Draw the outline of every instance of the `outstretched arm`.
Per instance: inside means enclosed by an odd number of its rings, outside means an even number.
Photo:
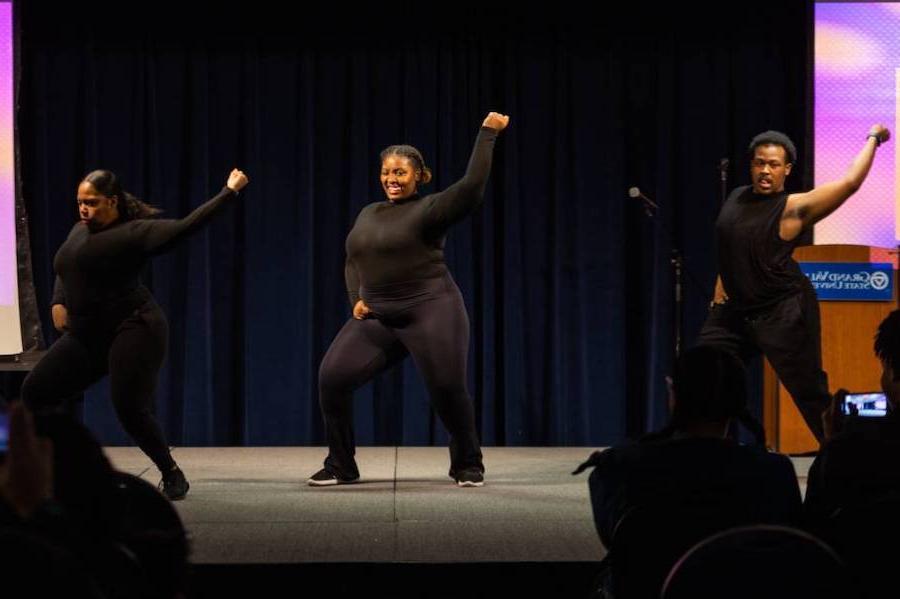
[[[248,179],[242,171],[234,169],[229,176],[225,187],[214,197],[194,210],[187,216],[181,219],[140,220],[135,223],[134,228],[141,251],[150,254],[159,254],[170,248],[172,244],[189,235],[205,224],[228,200],[236,196],[237,192],[247,185]]]
[[[788,198],[783,219],[782,231],[788,230],[788,238],[795,237],[803,229],[813,225],[833,212],[858,190],[868,173],[874,159],[876,148],[890,138],[889,130],[882,125],[874,125],[870,131],[863,148],[856,157],[845,175],[842,179],[824,184],[806,193],[791,194]]]
[[[425,228],[433,233],[442,234],[450,226],[472,212],[483,200],[484,191],[491,168],[494,142],[497,136],[509,123],[509,117],[495,112],[490,112],[485,119],[479,132],[464,177],[441,192],[429,196],[430,205],[425,215]]]

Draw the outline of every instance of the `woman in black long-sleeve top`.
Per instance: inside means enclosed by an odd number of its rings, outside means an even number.
[[[22,391],[23,400],[36,412],[53,408],[109,374],[111,399],[122,426],[161,471],[162,490],[171,500],[184,497],[189,487],[187,480],[172,458],[162,430],[153,413],[154,395],[158,374],[166,352],[168,329],[166,318],[150,292],[140,281],[140,274],[150,257],[164,252],[205,224],[220,209],[231,202],[249,180],[236,168],[230,174],[222,191],[183,219],[152,219],[159,211],[124,191],[115,173],[104,170],[93,171],[79,184],[77,197],[80,219],[54,257],[54,268],[57,274],[51,306],[54,326],[63,333],[24,381]]]
[[[510,117],[492,112],[483,120],[465,176],[442,192],[420,197],[417,186],[430,182],[431,174],[418,150],[410,146],[391,146],[382,152],[381,184],[388,200],[373,203],[362,209],[346,241],[345,279],[353,316],[337,335],[323,359],[319,374],[319,391],[329,450],[324,467],[307,481],[315,486],[354,482],[359,478],[352,427],[352,392],[411,353],[428,389],[433,405],[450,434],[450,475],[461,486],[482,486],[484,470],[472,403],[465,388],[469,324],[462,297],[446,266],[443,250],[448,229],[480,206],[491,165],[495,137],[507,126]]]

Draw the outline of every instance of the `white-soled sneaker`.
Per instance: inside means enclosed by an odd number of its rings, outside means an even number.
[[[307,481],[307,484],[311,486],[328,486],[342,484],[351,484],[356,482],[360,479],[358,476],[354,478],[341,478],[324,468],[323,468],[310,477]]]
[[[464,469],[456,473],[454,477],[458,486],[463,487],[482,487],[484,484],[484,479],[483,474],[480,470],[473,468]]]

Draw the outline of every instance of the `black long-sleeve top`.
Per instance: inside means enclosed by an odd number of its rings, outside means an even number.
[[[361,210],[346,240],[345,280],[351,307],[359,300],[359,287],[375,287],[386,284],[440,277],[447,272],[444,256],[446,233],[452,225],[467,216],[483,202],[484,192],[491,167],[494,144],[499,131],[483,126],[478,133],[465,175],[458,181],[443,191],[422,197],[415,195],[395,201],[388,200],[372,203]]]
[[[83,222],[76,223],[54,257],[54,268],[57,275],[51,304],[64,304],[68,313],[68,326],[73,332],[86,331],[120,322],[123,317],[152,299],[150,292],[140,281],[140,274],[150,257],[167,251],[177,242],[205,224],[236,192],[225,187],[214,197],[181,219],[140,219],[114,222],[102,230],[92,232]]]

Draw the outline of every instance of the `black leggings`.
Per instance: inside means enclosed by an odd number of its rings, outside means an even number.
[[[453,279],[447,274],[442,277],[361,290],[361,295],[375,317],[362,320],[350,319],[339,332],[322,360],[319,373],[319,399],[325,423],[329,454],[325,462],[326,469],[342,477],[352,478],[360,476],[354,457],[355,447],[353,432],[352,392],[411,354],[426,384],[433,406],[450,434],[451,475],[467,467],[484,471],[472,402],[466,390],[466,368],[469,334],[469,323],[462,297]]]
[[[745,361],[761,352],[766,356],[783,384],[787,388],[810,430],[820,442],[825,437],[821,418],[831,399],[826,373],[822,370],[819,308],[815,292],[812,288],[804,286],[802,291],[781,301],[770,308],[750,316],[741,315],[727,304],[717,306],[712,309],[701,331],[698,344],[717,346],[733,353]]]
[[[175,466],[161,428],[154,414],[154,398],[158,374],[166,352],[168,333],[168,327],[164,314],[156,304],[146,304],[124,319],[111,332],[67,333],[57,340],[22,383],[22,399],[36,413],[57,408],[66,400],[82,392],[109,373],[111,399],[119,420],[126,431],[163,473]]]

